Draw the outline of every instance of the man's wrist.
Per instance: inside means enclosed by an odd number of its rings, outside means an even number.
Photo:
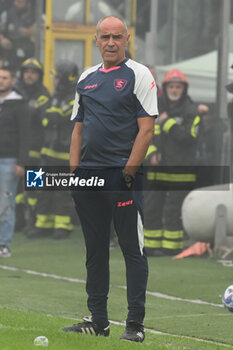
[[[125,171],[122,171],[124,181],[126,185],[132,185],[135,179],[135,176],[132,175]]]

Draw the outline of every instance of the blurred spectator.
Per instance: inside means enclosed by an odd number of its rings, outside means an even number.
[[[112,8],[114,8],[119,14],[120,15],[124,17],[126,17],[126,11],[125,11],[126,9],[125,0],[108,0],[104,2],[108,3],[106,4],[112,6]]]
[[[233,99],[228,103],[227,107],[228,117],[230,120],[230,137],[229,135],[230,143],[230,163],[232,167],[233,167]],[[231,83],[227,85],[226,88],[229,93],[233,94],[233,83]],[[233,174],[233,168],[231,170],[231,174]],[[233,178],[231,178],[231,182],[233,182]],[[233,68],[233,65],[230,67]]]
[[[58,167],[63,166],[69,166],[69,153],[70,141],[73,125],[70,121],[70,117],[72,112],[74,102],[75,88],[78,77],[78,68],[76,64],[68,60],[59,60],[55,66],[54,78],[55,92],[52,98],[51,105],[46,111],[42,123],[44,127],[44,137],[43,146],[41,152],[41,158],[43,166],[54,166]],[[28,232],[28,238],[36,238],[50,236],[55,239],[62,239],[67,238],[73,229],[72,218],[71,216],[73,207],[70,195],[68,191],[45,191],[40,193],[38,197],[36,221],[35,226],[33,231]]]
[[[195,164],[195,160],[198,130],[200,119],[197,109],[187,94],[188,88],[188,81],[184,74],[175,69],[168,72],[165,76],[162,82],[163,95],[159,99],[159,111],[160,115],[155,125],[155,131],[154,140],[147,153],[147,161],[149,165],[154,165],[153,170],[147,173],[148,179],[152,186],[152,191],[146,191],[145,196],[145,220],[144,227],[145,245],[148,255],[154,256],[169,255],[177,255],[183,248],[183,240],[184,232],[181,219],[181,206],[184,198],[187,194],[187,188],[193,187],[196,180],[196,176],[190,166]],[[153,186],[153,181],[156,181],[157,187]]]
[[[28,144],[27,140],[29,123],[27,105],[21,95],[12,90],[15,82],[14,74],[11,69],[8,67],[0,69],[0,257],[7,257],[11,256],[10,247],[14,231],[15,209],[15,198],[18,180],[24,173],[24,167],[27,161],[28,149]]]
[[[22,63],[20,71],[20,77],[16,83],[15,88],[25,99],[28,103],[30,115],[30,133],[29,156],[28,165],[38,165],[40,160],[40,152],[43,142],[43,130],[42,121],[46,108],[48,108],[50,100],[50,94],[46,87],[42,84],[43,76],[43,68],[40,62],[35,58],[28,58]],[[19,186],[19,192],[16,197],[16,201],[17,205],[16,210],[16,220],[15,229],[20,230],[23,228],[28,231],[32,230],[35,220],[35,212],[37,200],[37,191],[29,191],[26,197],[23,191],[23,186]],[[27,224],[25,221],[27,218]]]
[[[13,2],[13,0],[0,0],[0,14],[11,6]]]
[[[1,51],[4,58],[7,61],[14,67],[16,71],[19,69],[22,63],[25,59],[34,55],[34,46],[35,20],[35,8],[33,0],[14,0],[12,4],[1,14],[1,24],[0,45]]]
[[[216,131],[215,133],[216,125],[216,119],[214,113],[214,105],[212,104],[210,105],[209,105],[207,110],[202,113],[202,121],[199,135],[198,139],[197,154],[197,159],[198,165],[216,165],[216,161],[215,157],[216,153]]]

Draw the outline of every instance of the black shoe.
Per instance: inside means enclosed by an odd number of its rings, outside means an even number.
[[[163,250],[160,248],[145,248],[147,256],[148,257],[160,257],[164,256]]]
[[[34,227],[31,231],[27,232],[26,233],[27,238],[33,239],[40,238],[51,237],[53,232],[53,229],[45,229]]]
[[[126,330],[125,331],[122,335],[120,339],[128,341],[141,342],[143,342],[145,338],[145,334],[144,327],[142,324],[132,321],[129,321],[126,326]]]
[[[109,325],[105,328],[101,328],[96,324],[92,322],[92,318],[90,317],[83,317],[84,322],[82,323],[78,323],[71,326],[65,327],[61,329],[64,331],[71,332],[75,332],[93,335],[97,336],[101,335],[106,337],[109,336],[110,332],[110,325]]]
[[[162,248],[163,254],[163,256],[174,256],[182,252],[182,249],[172,249]]]
[[[70,230],[60,229],[55,229],[52,237],[54,239],[64,239],[68,238],[71,232]]]

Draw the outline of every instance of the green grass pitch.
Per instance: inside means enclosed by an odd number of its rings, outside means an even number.
[[[86,335],[65,333],[60,330],[63,326],[73,324],[83,316],[89,314],[86,306],[85,279],[85,248],[81,231],[78,227],[68,240],[56,241],[48,238],[35,240],[30,240],[20,233],[15,234],[12,248],[13,254],[11,258],[5,259],[0,259],[0,350],[35,350],[40,348],[33,345],[33,340],[40,335],[48,336],[49,342],[48,349],[61,350],[86,349],[90,350],[121,349],[134,349],[139,347],[143,349],[198,350],[214,350],[233,349],[233,314],[224,309],[221,305],[221,296],[226,287],[233,283],[232,267],[224,267],[211,258],[190,258],[179,260],[174,260],[168,257],[158,258],[149,258],[149,276],[145,325],[147,329],[145,342],[141,344],[125,342],[118,340],[124,329],[122,324],[126,317],[127,310],[125,284],[125,268],[123,258],[119,246],[111,251],[111,285],[109,297],[109,319],[116,322],[111,325],[111,333],[109,338],[95,337]],[[175,298],[166,298],[166,294]],[[202,305],[201,301],[207,302]]]

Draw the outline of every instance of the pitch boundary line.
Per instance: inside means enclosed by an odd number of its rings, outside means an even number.
[[[228,348],[233,348],[230,344],[226,344],[209,340],[205,340],[205,339],[188,336],[182,335],[173,334],[160,331],[155,330],[150,328],[145,328],[146,331],[157,335],[168,336],[185,339],[188,339],[200,342],[212,344],[222,346],[224,346]],[[115,325],[125,326],[125,323],[116,321],[111,321],[109,322]]]
[[[155,330],[150,328],[145,328],[146,332],[148,332],[156,335],[169,336],[177,338],[193,340],[194,341],[206,343],[221,346],[233,349],[233,348],[230,344],[226,344],[219,342],[215,342],[213,341],[200,338],[193,337],[181,335],[173,334]],[[0,325],[0,330],[3,329],[8,329],[26,331],[44,331],[41,329],[30,328],[20,327],[16,327],[8,326],[1,324]],[[116,321],[110,320],[110,323],[117,326],[125,326],[125,323],[123,322]],[[72,318],[74,319],[72,320],[78,320],[76,319]],[[66,319],[68,318],[63,318]]]
[[[14,271],[23,272],[27,274],[43,277],[49,278],[66,281],[68,282],[75,283],[85,284],[86,282],[85,280],[56,275],[57,274],[50,274],[36,271],[27,269],[21,269],[16,267],[12,267],[4,265],[0,265],[0,269],[6,270],[9,271]],[[223,308],[223,304],[217,304],[204,301],[197,299],[188,299],[172,296],[158,292],[146,291],[146,294],[152,296],[159,298],[164,299],[175,301],[187,302],[202,305],[206,305]],[[118,288],[126,290],[126,286],[115,286]]]

